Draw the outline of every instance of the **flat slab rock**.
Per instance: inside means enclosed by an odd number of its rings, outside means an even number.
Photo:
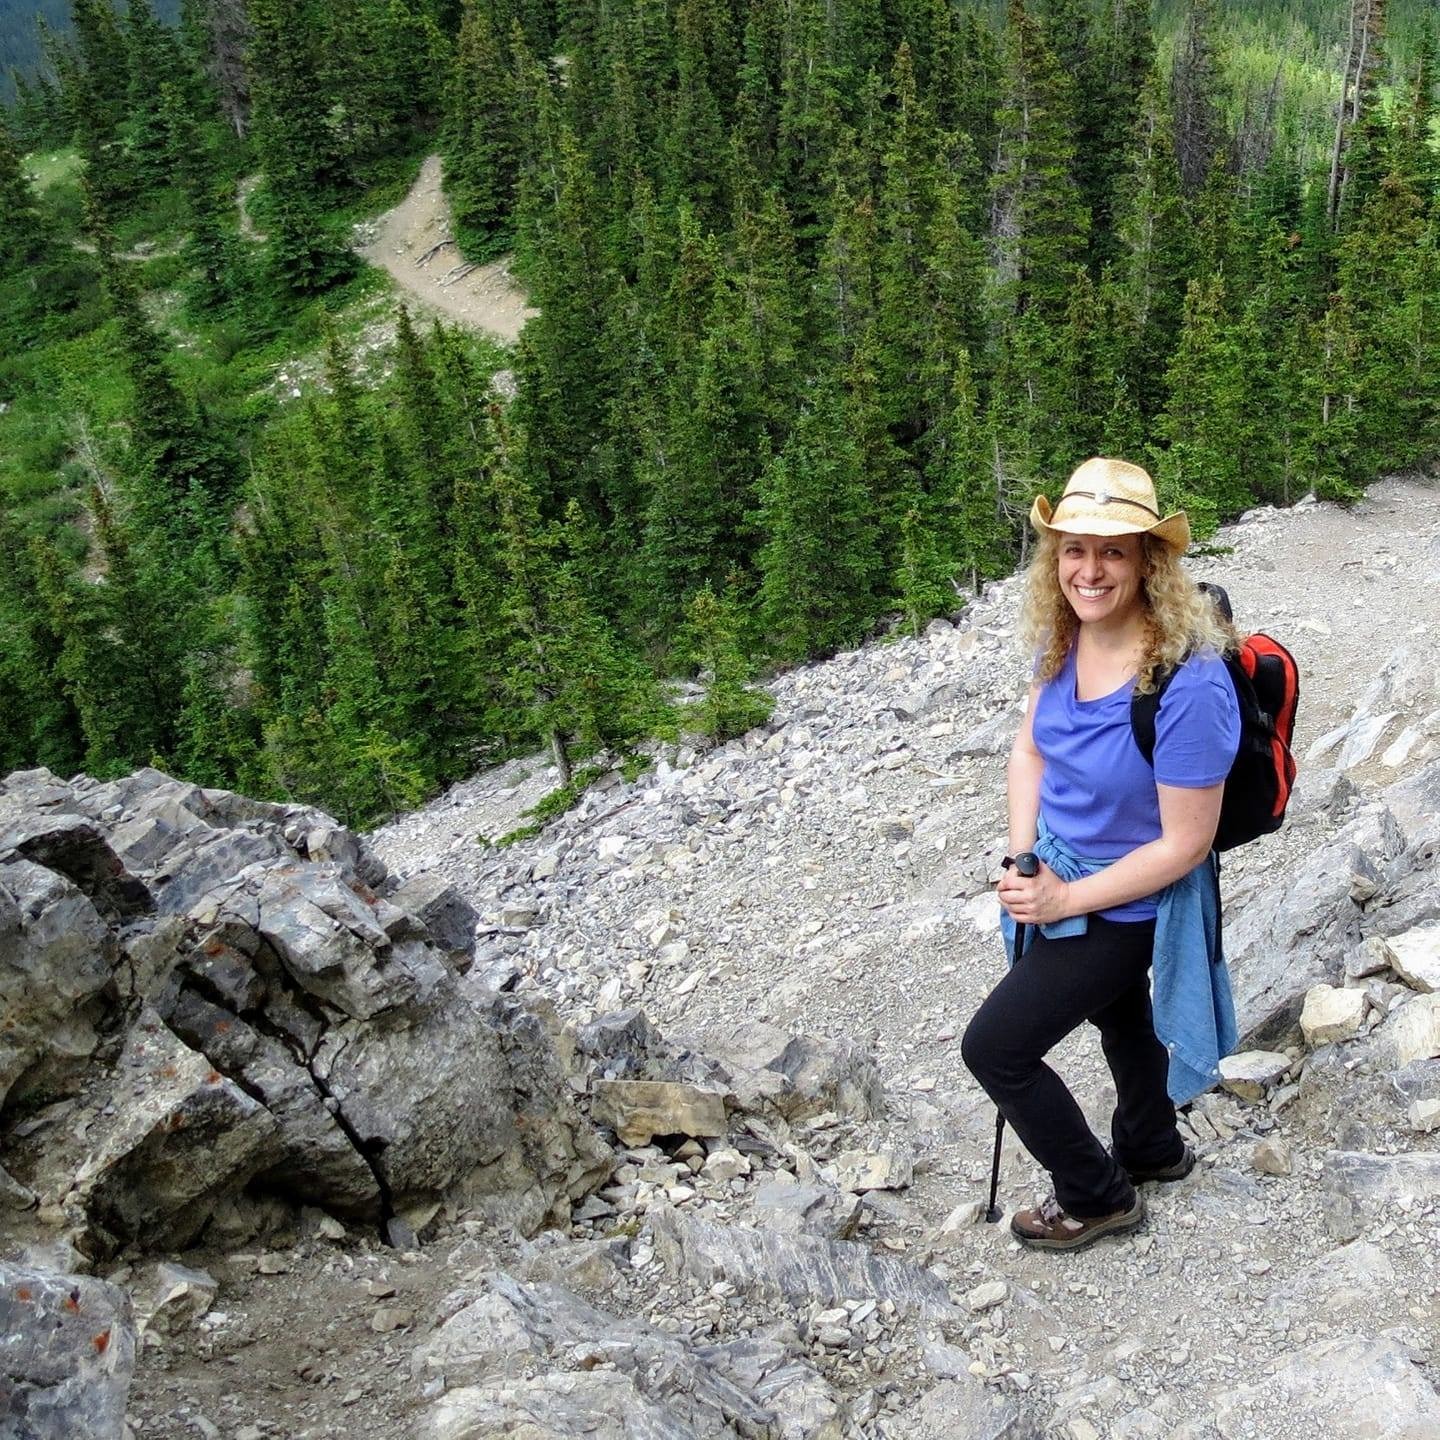
[[[1221,1058],[1219,1065],[1222,1088],[1244,1099],[1258,1102],[1264,1100],[1269,1089],[1275,1085],[1290,1067],[1290,1060],[1284,1053],[1259,1050],[1247,1050]]]
[[[1324,1436],[1328,1440],[1433,1440],[1440,1431],[1440,1397],[1404,1347],[1389,1337],[1350,1336],[1325,1342],[1282,1358],[1265,1380],[1233,1390],[1216,1408],[1215,1425],[1224,1440],[1246,1440],[1275,1434]]]
[[[726,1113],[722,1094],[677,1082],[633,1080],[599,1080],[593,1085],[591,1113],[595,1123],[613,1128],[625,1146],[647,1145],[654,1136],[679,1134],[691,1137],[718,1137],[726,1134]]]
[[[123,1432],[127,1396],[136,1356],[136,1334],[129,1295],[120,1288],[91,1277],[64,1275],[0,1261],[0,1435],[26,1440],[116,1440]]]
[[[1388,938],[1383,942],[1393,968],[1412,987],[1422,992],[1440,991],[1440,924],[1426,924]]]
[[[1420,1201],[1440,1199],[1440,1153],[1416,1152],[1385,1156],[1355,1151],[1332,1151],[1327,1154],[1324,1164],[1325,1182],[1328,1188],[1339,1191],[1365,1210],[1374,1213],[1394,1204],[1402,1195]]]
[[[834,1240],[848,1240],[856,1233],[865,1203],[859,1194],[847,1193],[835,1187],[812,1183],[785,1183],[771,1181],[756,1188],[752,1200],[757,1224],[774,1233],[811,1236]]]
[[[687,1274],[708,1286],[724,1280],[744,1290],[770,1295],[796,1305],[869,1298],[892,1301],[899,1309],[933,1320],[958,1319],[962,1313],[950,1300],[947,1286],[935,1275],[896,1257],[877,1254],[861,1243],[758,1229],[737,1223],[719,1224],[686,1215],[667,1206],[650,1212],[648,1222],[658,1254],[672,1272]]]

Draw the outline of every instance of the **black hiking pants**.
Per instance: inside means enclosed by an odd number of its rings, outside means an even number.
[[[1155,922],[1119,923],[1090,915],[1085,935],[1051,940],[1036,933],[1026,952],[976,1011],[961,1042],[963,1059],[1032,1156],[1051,1174],[1058,1203],[1071,1215],[1087,1219],[1130,1208],[1135,1193],[1125,1169],[1159,1169],[1178,1163],[1185,1152],[1167,1090],[1168,1055],[1154,1031],[1149,981]],[[1095,1136],[1062,1079],[1044,1062],[1045,1054],[1086,1020],[1095,1026],[1118,1093],[1112,1124],[1113,1155]]]

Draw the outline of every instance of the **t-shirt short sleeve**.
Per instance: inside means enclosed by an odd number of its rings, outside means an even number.
[[[1238,748],[1240,733],[1239,707],[1224,662],[1212,653],[1193,657],[1178,669],[1161,699],[1156,719],[1154,770],[1156,783],[1183,788],[1202,788],[1220,783],[1227,777]]]

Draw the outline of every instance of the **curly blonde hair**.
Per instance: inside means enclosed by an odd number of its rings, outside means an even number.
[[[1141,589],[1146,611],[1146,648],[1137,672],[1136,692],[1152,693],[1164,671],[1179,665],[1188,654],[1208,647],[1220,655],[1238,649],[1239,639],[1234,629],[1183,568],[1179,554],[1167,543],[1149,534],[1141,534]],[[1028,570],[1020,623],[1022,642],[1038,657],[1035,678],[1042,683],[1054,678],[1062,667],[1074,643],[1080,623],[1059,584],[1057,569],[1060,533],[1042,529]]]

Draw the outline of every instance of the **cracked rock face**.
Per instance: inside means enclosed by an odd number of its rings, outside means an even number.
[[[450,1195],[526,1233],[559,1218],[608,1171],[608,1151],[575,1110],[548,1032],[519,1002],[466,979],[475,915],[452,889],[431,883],[397,886],[357,839],[320,812],[201,789],[147,770],[106,785],[32,770],[0,784],[0,1164],[51,1214],[60,1211],[79,1250],[99,1256],[125,1243],[182,1246],[200,1239],[215,1213],[249,1188],[374,1224]]]

